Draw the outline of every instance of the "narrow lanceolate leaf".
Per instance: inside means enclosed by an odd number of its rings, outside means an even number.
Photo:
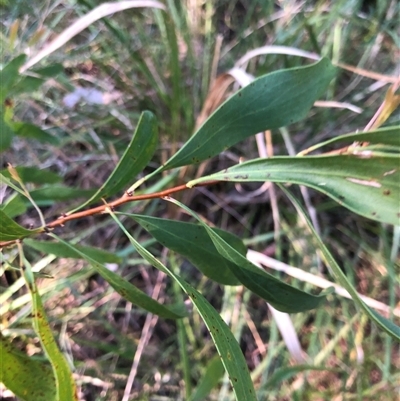
[[[256,401],[255,390],[249,372],[246,361],[238,343],[229,328],[218,313],[206,299],[198,291],[179,276],[170,270],[157,259],[139,243],[133,238],[113,213],[109,212],[126,235],[139,254],[153,266],[162,271],[175,280],[190,298],[206,325],[210,333],[226,371],[228,373],[237,401]]]
[[[349,147],[340,153],[350,153],[367,156],[369,145],[379,145],[393,152],[400,152],[400,126],[394,126],[392,127],[387,127],[371,131],[352,133],[338,136],[317,144],[299,153],[300,156],[311,152],[324,146],[339,142],[345,142]]]
[[[231,271],[237,267],[234,264],[221,256],[215,247],[205,229],[201,225],[164,219],[141,215],[126,214],[134,219],[158,241],[166,247],[180,254],[186,258],[204,274],[216,282],[227,285],[239,285],[240,283]],[[244,244],[239,238],[228,232],[217,229],[212,229],[234,248],[245,257],[247,250]]]
[[[141,116],[138,125],[130,143],[127,148],[118,164],[108,179],[96,193],[87,201],[73,211],[73,212],[101,199],[109,197],[115,194],[126,187],[128,183],[134,182],[135,178],[147,165],[154,153],[156,149],[158,141],[158,133],[156,120],[152,112],[144,111]]]
[[[186,185],[191,186],[201,182],[213,180],[238,182],[267,181],[285,183],[292,183],[309,186],[329,196],[342,205],[356,213],[377,221],[398,225],[400,216],[399,204],[400,194],[400,175],[399,156],[394,154],[380,154],[376,156],[373,151],[367,155],[343,155],[299,157],[277,157],[266,159],[257,159],[237,165],[217,173],[191,181]]]
[[[0,353],[1,357],[0,370],[0,381],[20,399],[26,401],[56,401],[56,384],[55,379],[51,365],[47,362],[40,361],[26,355],[20,351],[0,333]]]
[[[310,66],[277,71],[258,78],[236,93],[217,109],[180,150],[163,166],[161,170],[197,163],[214,156],[236,143],[261,131],[277,128],[288,125],[305,118],[313,103],[323,94],[334,75],[335,70],[327,59],[321,59],[320,61]]]
[[[32,234],[41,231],[43,229],[31,230],[26,229],[18,224],[14,221],[2,210],[0,210],[0,241],[9,241],[24,238]]]
[[[54,238],[62,245],[70,250],[71,253],[75,254],[75,257],[83,259],[90,263],[91,266],[126,300],[152,313],[164,318],[177,319],[187,316],[187,312],[183,305],[178,305],[166,306],[161,304],[115,273],[108,269],[87,253],[84,252],[81,248],[64,241],[53,234],[49,234]]]
[[[164,198],[167,200],[178,205],[198,220],[205,229],[213,242],[220,255],[236,265],[231,271],[242,284],[256,294],[265,300],[277,309],[283,312],[292,313],[300,312],[316,308],[325,302],[325,295],[315,296],[307,293],[289,285],[279,280],[253,264],[244,256],[235,249],[212,229],[200,219],[198,215],[181,203],[171,198]]]
[[[32,297],[32,320],[34,328],[39,338],[43,349],[52,366],[56,387],[56,401],[78,401],[77,391],[75,383],[72,376],[72,373],[66,360],[59,348],[57,344],[50,328],[38,289],[36,285],[30,265],[25,261],[24,277]]]
[[[284,191],[296,208],[298,212],[306,222],[312,234],[316,240],[325,262],[330,268],[333,275],[339,284],[346,289],[356,304],[379,326],[386,332],[400,342],[400,327],[395,324],[394,322],[384,317],[364,303],[364,302],[360,297],[355,289],[346,276],[344,272],[337,263],[314,228],[305,211],[298,201],[287,189],[282,186],[279,187]]]

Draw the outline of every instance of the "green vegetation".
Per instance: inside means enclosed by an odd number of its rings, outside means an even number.
[[[100,4],[92,0],[30,2],[0,2],[2,30],[0,82],[0,151],[3,169],[0,173],[0,316],[0,392],[2,399],[34,401],[127,400],[393,400],[400,391],[399,325],[400,169],[399,80],[395,54],[400,46],[397,32],[400,7],[396,1],[299,2],[295,1],[125,1]]]

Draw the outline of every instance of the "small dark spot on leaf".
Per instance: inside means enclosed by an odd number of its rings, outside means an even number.
[[[377,214],[376,212],[372,212],[371,215],[374,216]]]
[[[387,189],[383,191],[383,194],[386,195],[390,195],[391,191],[388,189]]]

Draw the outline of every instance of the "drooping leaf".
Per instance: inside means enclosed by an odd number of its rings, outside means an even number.
[[[285,183],[292,183],[309,186],[327,195],[354,212],[374,220],[396,225],[400,224],[400,212],[399,208],[400,190],[400,175],[399,156],[391,154],[380,154],[375,156],[373,152],[367,156],[343,155],[296,157],[276,157],[265,159],[256,159],[233,166],[223,171],[187,183],[189,187],[197,183],[214,180],[238,182],[267,181]]]
[[[31,267],[25,259],[25,268],[23,274],[31,295],[32,301],[32,320],[33,326],[39,338],[42,347],[52,367],[56,386],[56,396],[55,400],[59,401],[63,400],[68,401],[78,401],[77,389],[68,363],[59,348],[54,337],[50,327],[34,277]]]
[[[288,197],[295,207],[300,216],[303,218],[317,242],[322,255],[326,264],[330,267],[331,272],[338,283],[347,290],[353,300],[373,321],[387,333],[400,342],[400,327],[398,326],[392,321],[384,317],[370,307],[361,299],[356,290],[346,276],[344,272],[337,263],[314,228],[311,222],[303,208],[295,197],[283,186],[279,185]]]
[[[61,244],[70,249],[71,254],[75,253],[75,257],[86,260],[124,299],[152,313],[164,318],[175,319],[187,316],[187,312],[184,306],[179,304],[168,306],[161,304],[147,295],[132,284],[117,274],[108,269],[88,254],[84,252],[75,245],[73,245],[65,241],[53,234],[49,234]]]
[[[246,361],[240,348],[234,336],[219,314],[205,298],[202,294],[179,276],[165,266],[137,241],[130,234],[112,212],[110,214],[120,227],[139,254],[153,266],[165,273],[177,282],[189,297],[198,311],[209,331],[226,371],[228,374],[237,400],[256,401],[255,392]]]
[[[0,241],[9,241],[24,238],[37,232],[42,231],[41,229],[31,230],[26,229],[18,224],[14,221],[2,210],[0,210]]]
[[[335,69],[327,59],[321,59],[320,61],[312,65],[273,72],[257,79],[236,93],[215,111],[199,129],[174,156],[165,163],[160,170],[164,170],[200,162],[218,154],[227,148],[246,138],[264,130],[277,128],[288,125],[305,118],[313,103],[323,94],[334,75]]]
[[[16,170],[19,176],[22,180],[25,183],[29,182],[39,184],[53,184],[61,181],[63,179],[58,175],[50,171],[37,168],[38,167],[15,167]],[[2,169],[4,170],[0,170],[0,174],[10,179],[11,175],[7,169]]]
[[[74,250],[62,243],[56,242],[42,241],[38,241],[33,239],[27,238],[23,243],[34,249],[47,254],[52,254],[59,257],[81,259],[83,257]],[[75,249],[95,260],[100,263],[120,263],[122,262],[121,258],[114,254],[105,250],[92,247],[88,246],[84,246],[74,245]]]
[[[26,401],[57,401],[56,396],[56,386],[54,374],[50,363],[41,361],[28,356],[21,352],[0,333],[0,353],[1,357],[0,370],[0,381],[20,399]]]
[[[190,209],[178,201],[171,198],[165,198],[183,209],[198,220],[206,230],[220,255],[236,265],[231,271],[242,284],[256,294],[265,300],[277,309],[283,312],[290,313],[296,313],[316,308],[326,301],[325,295],[315,296],[298,289],[287,284],[261,269],[257,267],[228,243],[212,229],[200,219],[200,217]]]
[[[239,285],[240,283],[230,270],[237,267],[219,254],[206,231],[201,225],[164,219],[141,215],[125,214],[131,217],[150,233],[156,240],[166,247],[180,254],[186,258],[204,274],[216,282],[227,285]],[[247,250],[244,244],[239,238],[228,232],[217,229],[212,229],[234,248],[244,256]],[[231,263],[231,267],[226,266]]]
[[[147,165],[154,153],[158,142],[157,122],[153,114],[145,110],[141,116],[134,134],[131,141],[118,164],[108,179],[94,195],[86,202],[74,210],[74,212],[86,206],[103,198],[107,198],[115,194],[126,187],[128,183],[132,182],[135,178]]]

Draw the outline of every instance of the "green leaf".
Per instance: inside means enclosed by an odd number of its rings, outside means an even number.
[[[39,184],[53,184],[61,181],[63,179],[55,173],[35,167],[14,167],[22,181],[25,183],[29,182]],[[0,174],[10,179],[11,175],[7,169],[2,169],[4,170],[0,170]]]
[[[22,137],[27,138],[35,139],[41,142],[49,143],[56,146],[59,142],[58,138],[44,131],[38,127],[32,124],[21,122],[10,122],[10,126],[11,125],[15,134]]]
[[[324,92],[336,72],[328,59],[322,59],[311,66],[295,68],[273,72],[257,79],[236,93],[215,111],[199,129],[174,156],[165,163],[160,170],[164,170],[186,165],[198,163],[214,156],[238,142],[259,132],[288,125],[305,118],[312,105]]]
[[[307,154],[308,153],[324,146],[339,142],[347,142],[348,144],[353,142],[375,144],[387,145],[394,151],[400,152],[400,126],[395,126],[391,127],[387,127],[371,131],[352,133],[338,136],[317,144],[307,149],[306,148]],[[360,146],[356,149],[359,153],[366,149]],[[305,151],[303,151],[298,154],[302,155]],[[355,147],[354,144],[350,146]]]
[[[59,242],[39,241],[28,238],[24,240],[24,244],[25,244],[32,248],[44,253],[48,254],[52,254],[59,257],[69,258],[82,259],[82,256],[75,251],[77,250],[100,263],[120,263],[122,262],[121,258],[114,254],[101,249],[96,248],[87,246],[74,245],[76,250],[72,250],[69,246]]]
[[[226,324],[221,317],[208,301],[194,288],[179,276],[170,270],[157,259],[139,243],[133,238],[113,213],[110,213],[113,218],[124,232],[133,246],[141,256],[153,266],[163,272],[176,281],[189,297],[197,309],[209,331],[224,366],[229,376],[237,400],[244,401],[256,401],[255,392],[254,388],[245,359],[238,343]]]
[[[214,245],[206,231],[201,225],[164,219],[141,215],[129,214],[126,213],[127,216],[131,217],[136,221],[164,246],[180,254],[186,258],[204,274],[216,282],[227,285],[239,285],[240,283],[232,273],[231,270],[237,267],[233,263],[222,257],[216,249]],[[217,229],[212,229],[241,254],[245,255],[247,250],[244,244],[239,238],[228,232]]]
[[[41,76],[48,78],[53,78],[55,77],[64,71],[64,67],[61,63],[58,63],[44,67],[35,69],[34,68],[33,72]]]
[[[325,262],[330,267],[331,272],[338,283],[347,290],[355,303],[380,327],[387,333],[400,342],[400,327],[395,324],[390,320],[385,318],[365,304],[358,294],[356,290],[347,278],[344,272],[337,263],[314,228],[305,211],[296,198],[285,188],[281,185],[279,185],[282,190],[288,197],[295,207],[300,216],[303,218],[317,242]]]
[[[0,241],[9,241],[24,238],[35,233],[42,231],[42,229],[30,230],[26,229],[15,222],[2,210],[0,210]]]
[[[56,185],[56,186],[47,187],[34,190],[30,192],[31,197],[33,198],[35,202],[41,202],[50,201],[52,202],[57,201],[61,201],[80,198],[85,198],[91,196],[95,190],[86,190],[75,188],[68,188],[70,187]]]
[[[2,383],[18,397],[22,400],[27,401],[56,401],[56,385],[54,375],[50,364],[27,356],[21,352],[0,333],[0,353],[1,357],[0,370],[0,382]]]
[[[19,72],[19,68],[23,65],[26,59],[26,55],[23,54],[18,56],[9,62],[0,72],[0,104],[2,104],[7,97],[12,86],[16,83],[20,76]]]
[[[195,390],[191,396],[188,401],[202,401],[206,399],[211,391],[218,383],[222,377],[224,372],[224,368],[220,358],[217,354],[217,356],[211,359],[206,368],[205,373],[198,384]]]
[[[300,312],[316,308],[325,302],[325,295],[315,296],[307,293],[289,285],[279,280],[270,274],[259,268],[252,263],[222,238],[217,233],[201,220],[199,216],[190,209],[181,203],[171,198],[164,198],[167,200],[179,206],[197,219],[206,230],[214,244],[220,255],[236,265],[231,271],[242,284],[256,294],[265,300],[277,309],[283,312],[292,313]]]
[[[118,164],[108,179],[94,195],[88,201],[72,211],[74,212],[86,206],[103,198],[109,197],[115,194],[121,190],[137,176],[147,165],[156,150],[158,139],[157,123],[153,114],[148,111],[144,111],[139,120],[138,125],[130,143],[127,148]]]
[[[214,180],[239,182],[266,181],[285,183],[292,183],[309,186],[327,195],[354,212],[374,220],[396,225],[400,224],[399,219],[400,179],[399,156],[391,154],[382,154],[375,156],[373,151],[368,157],[358,157],[354,155],[317,156],[301,157],[276,157],[265,159],[256,159],[236,165],[220,172],[191,181],[186,185],[190,187],[198,183]]]
[[[56,384],[56,401],[78,401],[77,390],[68,364],[64,356],[60,350],[57,344],[50,328],[38,289],[35,282],[31,267],[25,259],[25,268],[23,274],[32,298],[32,320],[33,326],[39,338],[43,349],[52,366]]]
[[[75,254],[75,257],[86,260],[124,299],[152,313],[164,318],[175,319],[187,316],[187,312],[184,306],[179,304],[170,306],[166,306],[161,304],[147,295],[129,282],[105,267],[90,255],[76,246],[64,241],[53,234],[48,234],[57,240],[62,245],[70,250],[71,254]]]
[[[8,198],[6,202],[2,205],[0,205],[0,210],[2,210],[8,217],[12,218],[16,216],[18,216],[26,212],[27,208],[26,204],[20,196],[18,196],[14,193],[13,195]]]
[[[9,178],[6,177],[2,174],[0,174],[0,184],[6,185],[13,189],[23,196],[25,197],[26,196],[23,190],[12,182]]]
[[[21,79],[16,82],[13,86],[11,90],[12,95],[15,96],[19,95],[23,93],[29,93],[33,92],[37,90],[42,86],[45,81],[43,78],[23,75],[25,76],[21,76]]]

